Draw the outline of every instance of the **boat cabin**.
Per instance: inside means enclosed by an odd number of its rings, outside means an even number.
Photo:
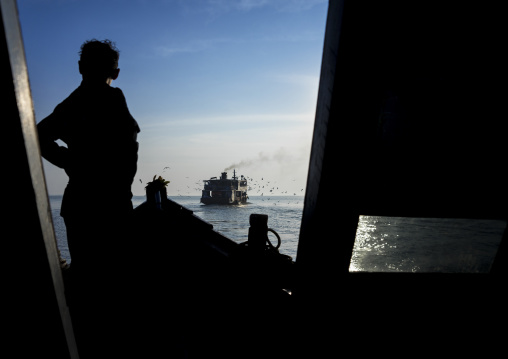
[[[201,203],[208,204],[241,204],[246,203],[248,198],[247,193],[247,179],[241,174],[240,180],[236,175],[236,170],[234,170],[232,179],[227,179],[227,172],[222,172],[220,179],[213,177],[208,180],[204,180],[204,187],[202,191]]]

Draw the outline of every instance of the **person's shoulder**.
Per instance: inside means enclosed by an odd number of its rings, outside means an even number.
[[[118,87],[109,86],[109,88],[111,92],[116,94],[119,95],[124,96],[123,93],[123,91]]]
[[[81,87],[78,87],[73,91],[61,102],[55,107],[55,111],[61,111],[69,107],[72,107],[78,102],[82,95]]]
[[[109,96],[114,99],[123,103],[127,102],[126,101],[124,93],[120,88],[116,87],[108,86],[109,88],[108,87]]]

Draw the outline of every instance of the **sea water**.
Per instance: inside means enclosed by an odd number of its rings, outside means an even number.
[[[362,216],[358,225],[354,249],[350,265],[350,271],[391,272],[406,272],[483,273],[489,272],[507,223],[501,220],[490,220],[438,218],[414,218],[394,217]]]
[[[466,272],[477,273],[488,272],[506,226],[506,221],[492,220],[412,218],[369,216],[361,216],[359,220],[354,248],[349,271],[393,272]],[[247,204],[235,205],[201,205],[199,196],[170,196],[171,199],[190,210],[198,217],[213,225],[214,229],[237,243],[245,242],[248,238],[249,218],[251,214],[268,214],[268,227],[277,232],[281,239],[280,252],[296,259],[300,227],[304,203],[304,196],[251,196]],[[50,202],[57,243],[63,258],[72,263],[68,249],[64,221],[59,215],[62,196],[50,196]],[[133,196],[133,204],[135,208],[145,201],[145,196]],[[269,239],[274,244],[278,243],[276,236],[269,232]]]
[[[234,205],[205,205],[200,202],[200,196],[169,196],[170,199],[190,210],[198,217],[213,225],[214,229],[237,243],[248,241],[249,220],[250,214],[268,214],[268,227],[277,232],[281,239],[280,252],[290,256],[295,260],[301,220],[303,209],[304,196],[274,196],[270,197],[258,196],[252,196],[246,204]],[[65,224],[59,214],[62,196],[49,196],[57,243],[63,258],[70,263],[71,259],[68,251]],[[132,201],[135,208],[146,200],[146,196],[134,196]],[[275,246],[277,243],[277,237],[269,232],[269,239]]]

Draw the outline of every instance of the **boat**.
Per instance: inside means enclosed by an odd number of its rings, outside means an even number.
[[[227,172],[222,172],[220,178],[212,177],[208,180],[204,180],[204,187],[202,191],[202,196],[199,202],[206,204],[227,204],[234,205],[246,203],[248,198],[247,193],[247,178],[241,175],[239,179],[236,175],[236,169],[233,172],[233,177],[230,179],[227,178]]]

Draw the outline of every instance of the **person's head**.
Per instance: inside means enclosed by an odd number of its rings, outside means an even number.
[[[120,70],[118,67],[119,52],[112,41],[108,40],[101,41],[94,39],[83,42],[79,55],[80,53],[79,67],[79,71],[85,79],[100,81],[105,81],[109,83],[117,78]]]

